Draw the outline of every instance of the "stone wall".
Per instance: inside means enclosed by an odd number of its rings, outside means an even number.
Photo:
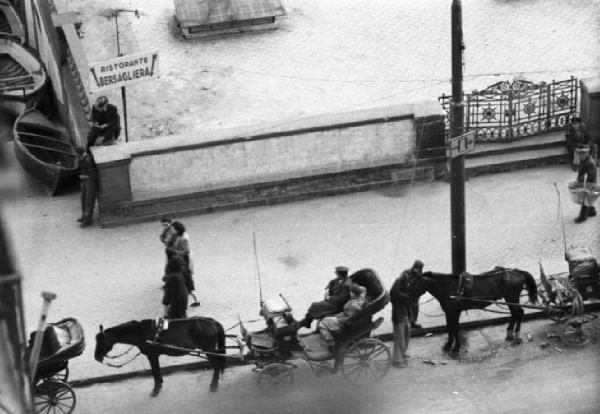
[[[361,189],[392,182],[395,177],[409,177],[418,173],[413,170],[398,175],[398,170],[415,168],[417,136],[439,143],[439,137],[432,139],[426,135],[443,133],[444,116],[436,101],[337,114],[326,115],[280,123],[276,126],[262,125],[189,135],[170,136],[106,147],[94,147],[93,152],[100,174],[100,211],[102,224],[107,225],[155,218],[163,214],[178,215],[186,213],[208,211],[226,207],[269,203],[339,192],[347,192],[349,188]]]

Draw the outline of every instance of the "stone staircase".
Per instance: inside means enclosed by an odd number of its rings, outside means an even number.
[[[564,130],[525,138],[507,143],[476,143],[473,151],[467,154],[465,161],[466,176],[470,177],[482,174],[508,171],[516,169],[529,168],[541,165],[564,163],[568,163],[569,159],[565,144]]]

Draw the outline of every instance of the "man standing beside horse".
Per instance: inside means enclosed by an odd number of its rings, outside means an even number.
[[[405,278],[409,284],[413,283],[415,279],[419,278],[422,274],[422,271],[424,266],[423,262],[419,260],[415,260],[412,267],[409,269],[405,270],[401,273],[400,278]],[[410,310],[409,315],[409,319],[411,328],[416,329],[422,329],[422,326],[416,323],[419,311],[419,297],[410,297],[409,300],[409,306]]]

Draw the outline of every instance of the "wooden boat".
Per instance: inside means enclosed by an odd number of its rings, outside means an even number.
[[[0,33],[4,33],[13,35],[21,39],[21,43],[23,43],[25,38],[25,32],[24,27],[19,17],[12,4],[9,0],[0,0]]]
[[[65,128],[58,125],[51,121],[36,109],[30,109],[16,119],[13,129],[14,139],[14,145],[16,157],[25,170],[34,177],[41,181],[47,193],[53,195],[68,182],[78,179],[79,159],[76,151]]]
[[[44,92],[45,86],[48,80],[47,74],[41,63],[36,57],[33,51],[22,44],[17,36],[0,33],[0,109],[11,113],[16,116],[21,115],[27,107],[31,107],[40,100]]]

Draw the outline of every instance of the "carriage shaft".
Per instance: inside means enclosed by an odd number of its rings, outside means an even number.
[[[525,308],[540,310],[544,310],[551,309],[547,306],[531,305],[516,303],[500,301],[488,300],[482,299],[470,298],[458,296],[450,296],[451,299],[462,301],[471,301],[483,303],[502,305],[511,306],[517,306]],[[568,308],[571,305],[559,306],[557,305],[551,308]]]

